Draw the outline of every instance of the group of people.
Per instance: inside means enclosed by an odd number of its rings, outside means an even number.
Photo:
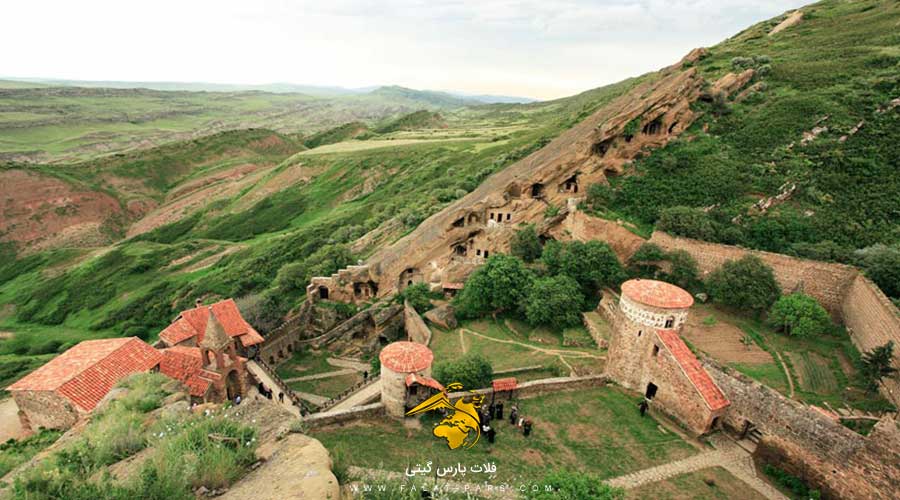
[[[259,393],[263,396],[272,401],[274,396],[272,390],[268,388],[260,381],[257,386]],[[279,391],[278,396],[278,401],[283,404],[284,401],[284,393]]]
[[[491,424],[492,420],[502,421],[504,418],[504,406],[502,402],[496,404],[492,403],[487,407],[480,410],[480,416],[482,427],[482,432],[487,438],[489,443],[495,443],[496,431]],[[516,404],[514,404],[509,414],[509,420],[510,424],[519,428],[525,437],[531,434],[533,423],[531,419],[522,417]]]

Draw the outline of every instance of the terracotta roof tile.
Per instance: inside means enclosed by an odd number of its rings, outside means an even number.
[[[54,391],[68,399],[82,411],[91,411],[120,380],[134,373],[146,372],[161,362],[161,354],[152,347],[136,337],[83,341],[7,388],[11,391]]]
[[[498,392],[515,390],[517,387],[517,379],[514,377],[507,377],[509,378],[504,378],[493,380],[492,383],[493,390]]]
[[[431,365],[433,361],[433,353],[428,347],[418,343],[403,341],[399,341],[390,344],[382,349],[379,356],[382,365],[396,372],[405,373],[417,372],[422,370]]]
[[[714,411],[725,407],[731,404],[681,338],[675,330],[658,330],[657,335],[680,366],[692,384],[701,396],[708,407]]]
[[[405,379],[406,386],[408,387],[415,383],[433,388],[441,392],[445,392],[444,386],[434,379],[423,375],[418,375],[414,373],[409,373]]]
[[[210,381],[200,376],[203,371],[200,349],[195,347],[176,346],[162,350],[162,360],[160,364],[160,372],[183,383],[188,387],[190,395],[199,397],[204,395],[210,385]]]
[[[168,344],[174,345],[196,336],[198,345],[203,339],[211,310],[224,329],[225,333],[232,337],[238,337],[242,345],[246,347],[262,343],[264,339],[242,316],[233,299],[227,299],[208,306],[201,306],[191,309],[182,312],[176,320],[160,333],[160,338]]]
[[[677,286],[661,281],[646,279],[632,279],[623,283],[621,287],[622,293],[631,299],[640,303],[654,307],[669,309],[682,309],[691,307],[694,301],[692,296],[688,292]]]

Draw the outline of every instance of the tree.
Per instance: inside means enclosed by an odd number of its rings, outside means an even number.
[[[772,307],[769,314],[769,322],[778,329],[788,334],[804,337],[823,332],[831,325],[831,319],[827,312],[813,297],[800,293],[795,293],[785,296],[779,297]]]
[[[587,296],[592,296],[598,289],[616,284],[624,278],[625,274],[622,266],[615,254],[607,243],[593,240],[586,242],[575,241],[554,245],[546,245],[542,259],[548,270],[549,274],[564,274],[576,280],[582,288],[583,293]]]
[[[661,230],[675,235],[702,240],[714,240],[716,234],[715,227],[708,215],[701,210],[689,207],[681,206],[676,206],[661,210],[657,226]]]
[[[414,308],[420,314],[430,310],[433,306],[430,301],[434,294],[429,289],[427,284],[423,283],[417,283],[407,287],[396,296],[397,303],[401,303],[408,302],[410,306]]]
[[[440,382],[445,385],[455,382],[461,383],[465,389],[476,389],[490,386],[493,376],[493,370],[489,361],[484,357],[478,354],[470,354],[458,359],[454,361],[446,361],[435,364],[433,371],[433,377]]]
[[[758,313],[767,310],[781,294],[781,290],[774,276],[772,269],[756,256],[748,255],[738,260],[730,260],[724,263],[721,267],[710,274],[707,283],[708,292],[716,302],[736,308],[747,309]]]
[[[861,262],[865,269],[866,274],[887,296],[900,298],[900,248],[881,245],[875,245],[859,251],[861,257]]]
[[[478,269],[469,277],[464,288],[454,300],[454,305],[459,316],[471,318],[494,312],[516,310],[527,295],[533,276],[531,272],[525,268],[521,260],[511,256],[502,254],[498,254],[488,258],[486,264]]]
[[[670,272],[666,275],[669,281],[683,288],[690,290],[695,289],[700,282],[698,267],[696,261],[687,251],[678,249],[670,252],[665,256],[670,264]]]
[[[529,224],[515,233],[511,242],[511,254],[522,259],[525,263],[530,263],[540,258],[542,251],[542,244],[533,224]]]
[[[529,500],[579,500],[583,499],[602,500],[619,500],[625,498],[624,489],[607,485],[598,478],[587,474],[560,470],[549,473],[538,483],[536,488],[526,488],[525,497]]]
[[[884,378],[890,376],[898,370],[892,366],[893,350],[894,345],[893,341],[888,341],[887,343],[868,352],[863,354],[861,358],[862,367],[861,374],[866,381],[869,391],[875,391]]]
[[[607,206],[612,202],[614,193],[611,187],[606,184],[597,183],[589,185],[587,192],[586,201],[592,208],[596,209]]]
[[[581,310],[584,305],[584,299],[578,283],[570,277],[563,275],[535,279],[523,306],[528,322],[533,325],[563,326],[561,327],[573,326],[581,323]]]

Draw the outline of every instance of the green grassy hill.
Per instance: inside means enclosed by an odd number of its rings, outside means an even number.
[[[309,151],[296,136],[265,130],[234,131],[74,164],[16,166],[108,191],[123,203],[142,196],[173,210],[166,222],[104,248],[61,248],[14,257],[7,247],[0,268],[0,331],[15,332],[13,339],[0,342],[0,373],[11,378],[82,338],[113,335],[155,336],[177,311],[191,306],[196,298],[239,297],[255,324],[272,323],[299,303],[310,276],[328,274],[405,235],[426,218],[476,188],[484,179],[547,144],[550,140],[653,73],[561,100],[527,104],[497,104],[440,111],[447,128],[411,131],[399,130],[365,141],[330,142],[326,135]],[[900,37],[894,28],[900,20],[900,4],[868,0],[850,3],[834,0],[808,6],[802,23],[771,37],[768,32],[778,19],[758,24],[716,46],[696,66],[710,81],[730,71],[754,67],[758,73],[749,93],[725,98],[710,93],[695,107],[704,114],[683,137],[633,163],[625,175],[611,179],[612,188],[591,198],[596,213],[711,240],[829,259],[875,243],[900,243],[898,112],[890,102],[900,96]],[[94,95],[32,94],[30,100],[0,92],[0,105],[29,103],[16,121],[0,114],[4,151],[18,139],[17,146],[63,156],[86,135],[111,126],[119,138],[139,137],[161,119],[126,124],[117,116],[150,116],[162,105],[187,116],[172,128],[191,130],[220,112],[246,124],[257,119],[285,125],[299,114],[267,115],[272,109],[304,109],[304,119],[323,130],[358,121],[371,123],[427,107],[404,89],[389,89],[336,102],[286,94],[243,93],[232,95],[125,91],[119,101]],[[247,163],[259,166],[235,188],[186,211],[176,205],[200,185],[215,187],[230,182],[226,174]],[[25,125],[10,137],[3,125],[44,119],[52,107],[73,108],[111,117],[110,121]],[[750,208],[758,201],[788,191],[795,184],[787,200],[764,211]],[[802,138],[817,127],[828,127],[807,141]]]

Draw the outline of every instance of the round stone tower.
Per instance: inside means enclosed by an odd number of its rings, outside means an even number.
[[[620,384],[634,390],[643,390],[639,385],[644,362],[651,358],[651,350],[655,345],[652,339],[656,330],[671,330],[680,331],[687,319],[689,310],[693,303],[693,298],[688,292],[677,286],[662,281],[643,279],[633,279],[622,284],[618,311],[611,335],[606,372]]]
[[[407,341],[398,341],[388,345],[381,350],[379,357],[381,364],[381,400],[384,405],[387,415],[395,417],[404,417],[406,410],[407,386],[407,377],[411,374],[427,377],[431,377],[431,369],[434,357],[432,351],[425,345]]]

